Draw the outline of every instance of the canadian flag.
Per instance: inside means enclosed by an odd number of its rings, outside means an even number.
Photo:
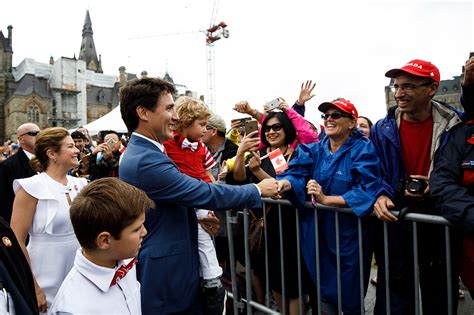
[[[281,149],[276,149],[268,154],[268,158],[269,157],[277,175],[281,173],[285,170],[288,169],[288,165],[283,155],[280,150]]]

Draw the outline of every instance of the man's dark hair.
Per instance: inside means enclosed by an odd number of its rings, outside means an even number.
[[[99,132],[103,133],[102,134],[102,138],[106,138],[104,137],[109,134],[113,134],[117,135],[118,139],[122,138],[121,137],[121,135],[117,132],[113,130],[103,130]]]
[[[126,125],[129,132],[133,131],[138,127],[139,119],[136,109],[139,105],[140,106],[153,111],[155,110],[160,96],[166,93],[175,94],[176,90],[173,84],[158,78],[151,78],[149,77],[145,78],[137,79],[127,82],[119,91],[121,116]]]
[[[260,135],[262,143],[266,146],[270,146],[270,145],[266,138],[265,132],[263,131],[265,126],[268,124],[268,120],[275,117],[279,120],[285,133],[285,144],[288,145],[294,142],[296,138],[296,130],[291,121],[285,113],[281,112],[277,112],[271,111],[266,117],[262,124],[261,129],[261,133]]]
[[[155,207],[154,202],[147,196],[145,192],[116,178],[110,177],[106,177],[93,181],[80,191],[72,203],[70,209],[70,216],[74,231],[79,242],[82,247],[88,249],[96,249],[96,237],[103,232],[108,232],[116,239],[120,239],[122,230],[137,220],[144,211]]]
[[[81,139],[86,140],[86,136],[81,132],[79,131],[75,131],[71,133],[72,140],[73,139]]]

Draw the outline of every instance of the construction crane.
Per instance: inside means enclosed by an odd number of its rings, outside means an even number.
[[[206,102],[209,108],[214,112],[216,111],[215,96],[215,70],[214,47],[215,42],[223,38],[229,38],[229,31],[225,22],[215,23],[216,18],[219,5],[219,0],[214,0],[213,10],[211,16],[209,28],[197,31],[185,32],[170,33],[133,37],[128,39],[130,40],[145,39],[164,36],[177,36],[201,32],[205,34],[207,65],[207,98]]]
[[[229,38],[229,31],[227,28],[227,24],[223,22],[216,24],[216,19],[219,7],[219,0],[214,0],[213,9],[211,15],[210,23],[208,28],[206,31],[207,72],[207,103],[210,108],[213,112],[216,112],[215,95],[215,65],[214,46],[215,42],[222,38]]]
[[[215,70],[214,47],[214,43],[218,40],[222,38],[229,38],[229,31],[226,24],[223,22],[218,23],[210,26],[206,31],[207,60],[207,75],[208,73],[207,82],[207,86],[208,90],[207,93],[208,98],[207,103],[210,108],[214,113],[216,110],[215,97]]]

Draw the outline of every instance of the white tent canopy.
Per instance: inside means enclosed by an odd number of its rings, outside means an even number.
[[[120,106],[116,106],[112,111],[94,121],[91,122],[83,126],[85,128],[89,131],[90,135],[96,135],[99,131],[104,130],[113,130],[120,133],[127,133],[127,129],[125,124],[121,117]]]

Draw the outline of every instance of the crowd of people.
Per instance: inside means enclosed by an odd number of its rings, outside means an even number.
[[[235,104],[234,110],[249,117],[233,119],[229,129],[223,118],[210,111],[203,101],[186,96],[175,98],[176,90],[172,83],[156,78],[142,78],[127,82],[119,91],[121,115],[129,132],[127,136],[110,129],[91,136],[83,126],[72,132],[60,127],[41,129],[34,123],[25,123],[17,128],[17,151],[0,163],[0,286],[0,311],[19,314],[222,314],[225,306],[225,292],[221,277],[230,269],[225,210],[249,209],[254,223],[265,221],[265,241],[252,242],[250,255],[252,286],[255,301],[265,305],[264,282],[268,282],[277,309],[293,315],[311,310],[335,313],[360,314],[365,312],[360,297],[366,295],[373,256],[378,266],[375,314],[416,314],[415,290],[420,290],[422,313],[427,314],[444,314],[457,311],[457,299],[449,304],[448,287],[452,297],[457,297],[460,278],[474,295],[474,63],[474,56],[465,63],[461,102],[465,112],[433,99],[440,84],[440,71],[433,63],[417,59],[385,73],[394,82],[392,87],[397,105],[389,109],[386,116],[373,124],[349,99],[339,98],[318,105],[324,125],[315,126],[305,118],[305,104],[314,97],[315,82],[302,82],[298,99],[291,107],[282,97],[264,105],[261,112],[244,100]],[[412,223],[402,219],[407,212],[441,215],[450,220],[450,252],[445,249],[445,227],[418,222],[415,248]],[[307,202],[351,209],[352,213],[318,212],[305,206]],[[236,231],[233,245],[237,261],[245,266],[243,234]],[[262,204],[262,197],[286,198],[291,205]],[[420,288],[415,287],[415,271],[412,257],[417,254]],[[390,293],[385,292],[387,271]],[[388,249],[384,243],[384,234],[388,235]]]

